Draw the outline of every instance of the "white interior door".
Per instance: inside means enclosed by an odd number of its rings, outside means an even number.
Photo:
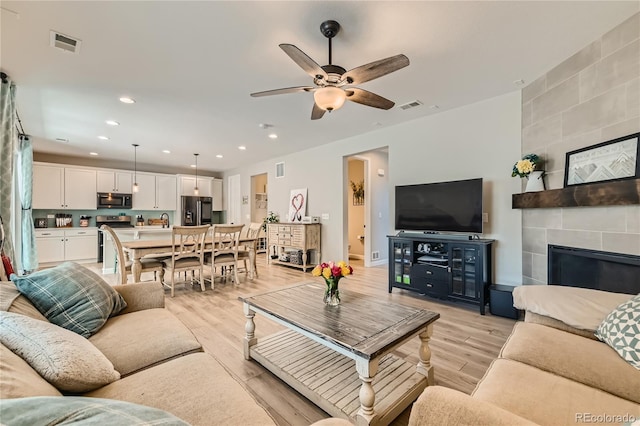
[[[227,218],[227,223],[231,223],[238,224],[242,223],[241,212],[241,195],[240,174],[237,175],[229,176],[228,181]]]

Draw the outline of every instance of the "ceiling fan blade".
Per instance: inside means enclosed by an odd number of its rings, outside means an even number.
[[[312,120],[316,120],[322,118],[325,112],[326,111],[318,107],[316,103],[314,101],[311,117]]]
[[[347,84],[360,84],[380,77],[405,67],[409,65],[409,60],[403,53],[398,55],[383,59],[363,65],[348,71],[342,76],[341,80],[347,81]]]
[[[292,93],[301,92],[305,91],[306,92],[312,91],[316,89],[315,87],[307,86],[299,86],[297,87],[293,87],[278,89],[259,92],[251,93],[250,96],[254,97],[258,97],[274,95]]]
[[[301,50],[294,45],[290,44],[279,44],[280,48],[297,64],[308,74],[312,77],[315,78],[321,77],[323,79],[327,79],[328,77],[327,73],[312,59]]]
[[[395,104],[394,102],[387,99],[374,93],[362,89],[356,88],[349,88],[345,90],[347,96],[346,99],[360,104],[381,109],[387,110],[392,108]]]

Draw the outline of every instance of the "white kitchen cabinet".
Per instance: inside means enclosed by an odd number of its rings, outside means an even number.
[[[64,261],[64,256],[65,242],[64,231],[60,230],[42,231],[36,230],[36,244],[38,259],[40,264]]]
[[[212,182],[212,211],[223,211],[223,198],[222,194],[223,190],[223,180],[221,179],[214,178]]]
[[[35,231],[38,260],[40,264],[56,263],[66,261],[77,261],[96,262],[97,258],[97,228],[75,228],[73,229],[39,229]]]
[[[97,192],[132,193],[133,178],[133,174],[129,172],[115,171],[107,171],[99,170],[97,173]]]
[[[91,169],[71,168],[51,165],[33,164],[33,187],[32,208],[37,209],[96,209],[96,171]]]
[[[195,176],[179,176],[180,190],[180,196],[194,196],[194,189],[196,180]],[[197,177],[199,193],[198,196],[205,197],[212,197],[212,184],[213,178],[207,177]]]
[[[168,175],[158,175],[142,173],[138,173],[137,178],[139,187],[139,191],[133,194],[133,210],[176,210],[177,206],[177,177]]]
[[[32,209],[60,209],[64,208],[64,167],[47,165],[33,164],[33,181],[32,204]]]

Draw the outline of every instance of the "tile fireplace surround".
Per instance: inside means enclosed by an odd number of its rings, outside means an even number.
[[[522,90],[522,154],[535,153],[545,159],[546,189],[562,189],[566,152],[600,143],[640,131],[640,30],[640,14],[635,14],[547,72]],[[522,210],[523,235],[522,260],[523,284],[547,284],[547,245],[556,245],[640,256],[640,205],[620,206],[549,208]]]

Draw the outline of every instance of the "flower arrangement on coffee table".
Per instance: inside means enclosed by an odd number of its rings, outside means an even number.
[[[344,261],[341,261],[336,263],[332,262],[326,263],[324,262],[316,266],[312,271],[312,276],[322,276],[324,279],[327,287],[325,291],[324,298],[325,305],[336,306],[340,304],[340,299],[338,283],[342,277],[353,274],[353,268]]]

